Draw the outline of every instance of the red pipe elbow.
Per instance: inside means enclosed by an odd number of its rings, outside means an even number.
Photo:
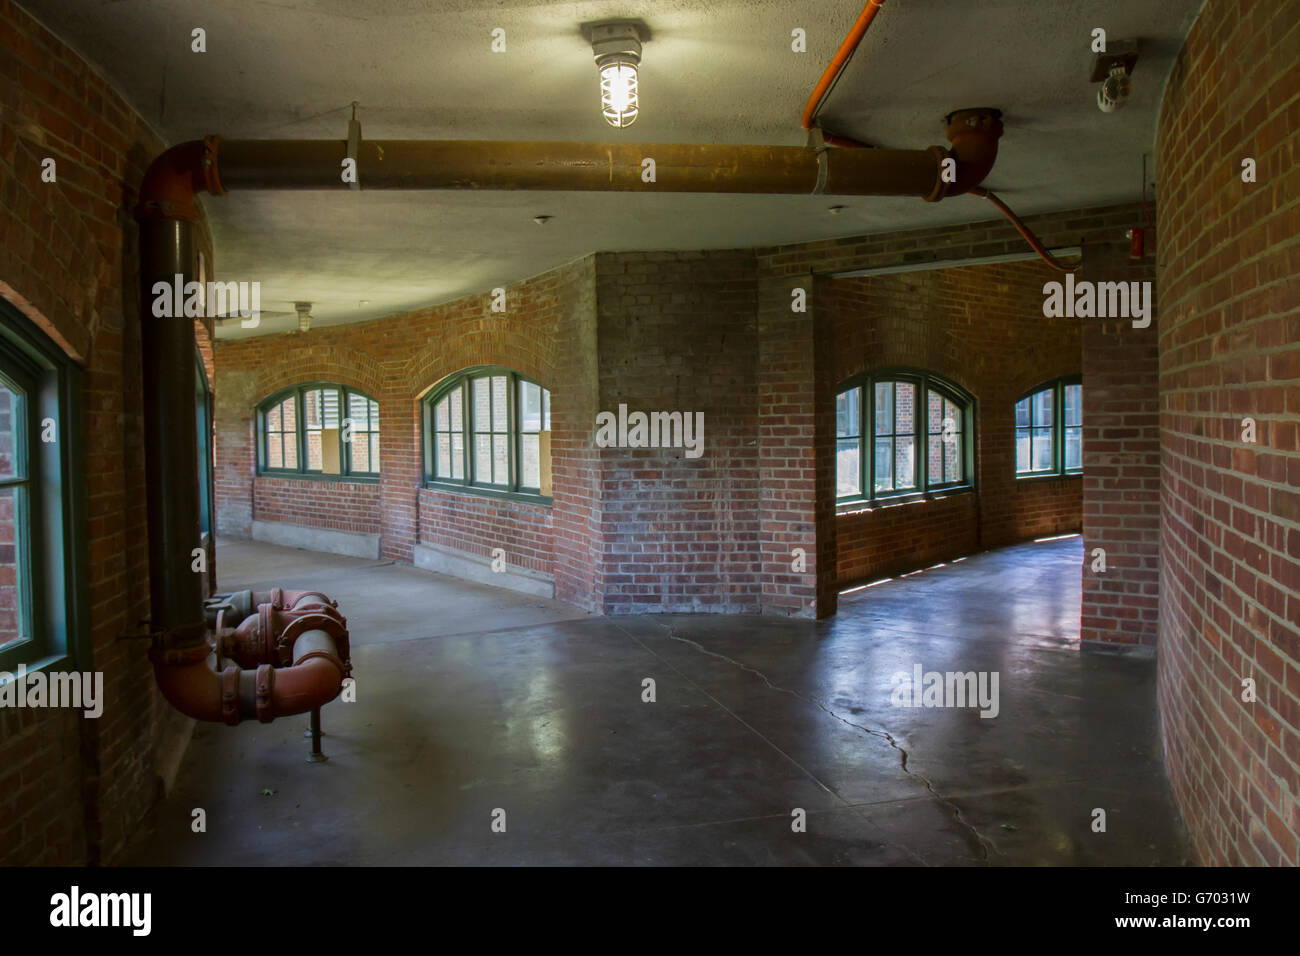
[[[138,219],[161,218],[198,222],[199,212],[195,199],[196,194],[205,191],[213,195],[223,195],[225,191],[220,182],[217,158],[220,137],[210,136],[204,139],[181,143],[166,150],[151,163],[143,178],[135,214]]]
[[[1003,131],[1000,111],[995,109],[962,109],[949,114],[947,118],[947,137],[952,145],[950,153],[956,160],[955,181],[948,185],[944,195],[961,195],[980,185],[992,169],[997,157],[998,141]]]

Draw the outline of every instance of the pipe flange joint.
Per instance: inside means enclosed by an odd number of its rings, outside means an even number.
[[[257,668],[255,680],[256,704],[256,712],[258,720],[263,723],[271,723],[276,717],[273,704],[274,667],[270,664],[262,664]]]
[[[222,699],[221,704],[223,721],[232,726],[238,724],[240,720],[239,705],[239,683],[241,670],[233,665],[222,671],[221,678]]]
[[[294,666],[300,665],[311,659],[318,658],[322,658],[327,660],[335,666],[343,677],[349,676],[351,669],[350,664],[345,664],[339,657],[332,653],[324,650],[316,650],[305,653],[294,661]]]

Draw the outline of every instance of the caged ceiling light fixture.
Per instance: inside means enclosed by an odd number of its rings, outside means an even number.
[[[648,31],[639,20],[607,20],[583,25],[584,34],[591,44],[599,75],[602,113],[609,125],[615,128],[626,128],[636,121],[639,111],[638,72],[642,50],[642,44],[648,37]]]

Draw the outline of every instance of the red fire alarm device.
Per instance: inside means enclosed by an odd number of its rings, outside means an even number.
[[[1131,243],[1130,250],[1130,258],[1135,260],[1143,257],[1144,228],[1139,227],[1129,230],[1128,235]]]

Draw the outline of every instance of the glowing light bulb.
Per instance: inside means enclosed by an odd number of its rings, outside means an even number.
[[[606,59],[599,65],[602,113],[607,122],[615,128],[625,128],[634,123],[639,113],[638,74],[637,64],[632,58],[619,56]]]

